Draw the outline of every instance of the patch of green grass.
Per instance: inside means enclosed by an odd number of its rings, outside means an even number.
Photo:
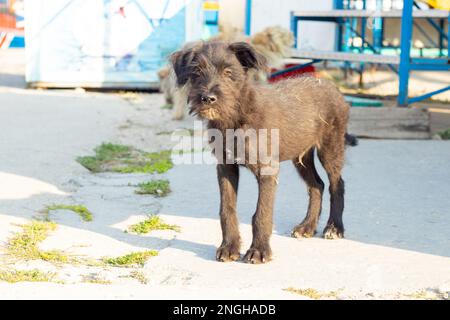
[[[23,230],[22,232],[18,233],[12,238],[8,242],[6,249],[7,249],[7,254],[16,258],[26,260],[42,260],[57,263],[65,263],[69,262],[69,257],[59,250],[43,251],[39,249],[39,243],[45,240],[50,232],[56,230],[57,226],[55,223],[46,221],[32,221],[31,223],[22,226]]]
[[[144,265],[147,260],[151,257],[159,255],[157,254],[159,253],[155,250],[147,250],[149,251],[139,252],[134,252],[126,255],[113,258],[104,258],[103,261],[108,265],[118,267],[142,266]]]
[[[88,222],[92,221],[93,219],[92,214],[85,206],[79,205],[69,205],[59,204],[55,204],[53,205],[47,206],[44,211],[44,213],[47,217],[50,212],[50,211],[61,210],[66,210],[71,211],[75,213],[80,216],[83,221]]]
[[[112,282],[108,280],[100,279],[87,279],[82,281],[85,283],[98,284],[106,285],[108,285],[112,284]]]
[[[85,283],[98,284],[107,285],[112,284],[112,282],[108,280],[102,278],[98,275],[88,275],[82,277],[82,282]]]
[[[285,291],[303,296],[307,297],[314,300],[319,300],[323,298],[332,298],[336,299],[338,294],[339,293],[335,291],[327,292],[320,292],[317,290],[313,288],[298,289],[291,287],[288,288],[283,290]]]
[[[180,227],[176,225],[171,225],[164,222],[159,216],[155,215],[150,215],[146,220],[130,226],[128,231],[138,234],[146,234],[152,231],[159,230],[172,230],[178,232],[180,232]]]
[[[56,275],[53,273],[45,273],[35,269],[27,271],[13,270],[0,270],[0,281],[3,281],[11,283],[26,282],[51,282]]]
[[[63,263],[68,263],[70,262],[70,258],[61,251],[59,250],[53,250],[49,251],[41,251],[40,254],[40,259],[46,261],[50,262]]]
[[[128,277],[131,278],[138,280],[141,284],[148,284],[148,280],[144,273],[143,272],[138,270],[135,270],[129,273]]]
[[[104,143],[94,149],[95,153],[95,156],[90,156],[80,157],[76,160],[82,165],[89,170],[93,172],[101,172],[103,164],[110,162],[118,158],[126,158],[131,156],[132,151],[131,147],[117,144],[108,143]]]
[[[170,182],[167,180],[152,180],[148,182],[141,183],[138,185],[138,189],[134,193],[141,194],[149,194],[154,195],[158,197],[163,197],[168,195],[171,191],[170,186]]]
[[[194,136],[195,134],[195,130],[190,128],[188,129],[181,129],[176,132],[181,133],[180,135],[190,136]]]
[[[119,157],[126,157],[131,155],[132,149],[130,146],[116,144],[108,143],[104,143],[95,149],[96,155],[96,157],[100,160],[108,160]]]
[[[172,110],[173,108],[173,104],[166,104],[162,106],[161,109]]]
[[[155,134],[159,136],[160,135],[170,135],[174,132],[172,131],[161,131]]]
[[[82,157],[78,157],[77,160],[81,165],[87,169],[92,172],[100,172],[101,170],[101,164],[99,160],[96,157],[92,156],[86,156]]]
[[[147,168],[151,170],[147,173],[152,173],[156,172],[161,174],[166,172],[172,168],[173,168],[173,164],[171,158],[171,150],[164,150],[164,151],[148,153],[145,154],[145,158],[149,160],[150,162]]]
[[[104,262],[104,261],[86,257],[75,257],[70,260],[71,264],[76,265],[80,265],[92,267],[105,267],[106,265]]]
[[[406,297],[411,299],[418,300],[436,300],[441,299],[441,300],[445,299],[445,297],[437,292],[436,292],[429,290],[420,290],[409,294],[405,294]]]
[[[165,173],[174,166],[171,160],[171,152],[167,150],[159,152],[147,153],[133,148],[129,146],[108,143],[104,143],[95,149],[95,156],[89,156],[76,158],[78,162],[92,172],[106,172],[129,173]]]
[[[448,130],[445,130],[441,132],[438,133],[439,136],[444,140],[450,140],[450,129],[446,129]]]

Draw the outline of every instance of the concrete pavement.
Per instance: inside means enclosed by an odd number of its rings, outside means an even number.
[[[0,186],[0,241],[6,241],[18,229],[17,224],[27,221],[46,205],[54,203],[74,203],[86,205],[93,213],[95,219],[91,223],[81,222],[77,216],[65,213],[51,215],[60,227],[42,244],[45,249],[59,249],[97,259],[145,249],[159,249],[159,256],[150,259],[142,270],[150,281],[147,286],[127,277],[125,269],[67,265],[58,267],[42,262],[11,262],[1,255],[2,265],[19,269],[34,268],[56,272],[65,284],[38,283],[0,284],[0,296],[4,298],[23,298],[38,290],[41,298],[82,298],[88,290],[91,298],[228,298],[306,298],[283,290],[287,288],[313,288],[321,292],[337,291],[338,298],[392,298],[407,297],[423,290],[447,290],[450,280],[450,141],[405,141],[361,140],[359,147],[348,149],[344,178],[347,186],[345,214],[346,240],[329,241],[319,237],[328,215],[328,196],[325,197],[324,208],[317,238],[299,240],[289,237],[290,230],[303,219],[307,205],[306,189],[290,163],[283,164],[276,202],[273,242],[274,261],[266,265],[254,266],[238,262],[225,264],[214,261],[215,251],[221,237],[218,213],[219,198],[214,165],[179,165],[163,175],[153,176],[169,179],[173,192],[166,198],[134,195],[134,184],[151,179],[151,175],[92,174],[75,162],[77,156],[91,154],[94,147],[105,141],[127,144],[151,151],[167,147],[170,136],[158,134],[163,131],[192,127],[192,118],[180,123],[170,121],[170,112],[159,107],[164,103],[161,95],[139,94],[132,95],[88,93],[69,91],[31,91],[15,88],[2,88],[0,92],[0,176],[3,182]],[[238,205],[244,253],[251,241],[251,219],[257,200],[256,182],[249,172],[242,170]],[[131,224],[139,221],[149,213],[159,213],[167,222],[180,225],[182,232],[157,232],[142,236],[123,232]],[[108,286],[82,283],[83,275],[97,273],[113,283]]]

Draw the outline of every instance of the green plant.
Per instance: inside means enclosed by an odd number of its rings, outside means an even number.
[[[47,206],[44,211],[44,214],[48,217],[50,211],[61,210],[68,210],[73,212],[80,216],[83,221],[88,222],[92,221],[93,219],[92,214],[85,206],[79,205],[71,205],[59,204],[55,204],[53,205]]]
[[[158,254],[158,252],[154,250],[147,250],[149,251],[139,252],[135,252],[122,256],[111,258],[104,258],[103,260],[106,264],[117,267],[126,267],[138,265],[139,266],[143,266],[147,260],[151,257],[159,255]]]
[[[157,152],[147,153],[133,148],[129,146],[108,143],[104,143],[95,149],[95,155],[93,156],[78,157],[77,161],[89,170],[93,172],[106,172],[129,173],[162,173],[166,172],[174,166],[171,160],[171,152],[168,150]]]
[[[135,192],[138,194],[149,194],[154,195],[159,197],[163,197],[170,193],[171,191],[170,186],[170,182],[167,180],[152,180],[148,182],[141,183],[138,185],[138,189]]]
[[[11,283],[24,282],[51,282],[56,275],[53,273],[45,273],[35,269],[27,271],[17,270],[0,270],[0,281],[3,281]]]
[[[155,215],[150,215],[146,220],[130,226],[129,231],[134,233],[141,234],[146,234],[152,231],[159,230],[174,230],[172,231],[180,232],[180,227],[176,225],[171,225],[164,222],[159,216]]]
[[[138,280],[141,284],[148,284],[148,280],[143,272],[138,270],[135,270],[129,273],[128,277],[131,278]]]
[[[12,238],[8,242],[6,249],[8,255],[12,256],[18,259],[29,260],[41,260],[58,263],[65,263],[69,262],[69,257],[62,252],[58,250],[44,251],[39,249],[38,245],[47,238],[49,232],[56,230],[57,226],[54,222],[42,221],[37,221],[35,220],[28,224],[22,226],[23,230],[22,232],[18,233]]]
[[[313,288],[298,289],[291,287],[288,288],[283,290],[285,291],[307,297],[314,300],[319,300],[323,298],[337,298],[338,292],[334,291],[328,292],[320,292],[317,290]]]
[[[443,131],[442,131],[437,134],[444,140],[450,140],[450,129],[448,129]]]

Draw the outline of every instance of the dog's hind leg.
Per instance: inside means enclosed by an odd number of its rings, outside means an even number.
[[[318,155],[321,162],[328,175],[330,184],[329,188],[330,196],[330,215],[326,226],[323,232],[324,237],[327,239],[332,239],[343,238],[344,234],[344,229],[342,217],[344,208],[344,193],[345,191],[344,182],[341,175],[344,163],[345,143],[344,132],[340,133],[337,131],[335,132],[330,132],[328,137],[324,139],[320,149],[318,151]]]
[[[302,158],[300,163],[299,159],[292,160],[299,174],[307,185],[309,197],[309,202],[307,214],[302,223],[295,227],[292,233],[293,236],[297,238],[304,237],[312,237],[315,233],[322,206],[322,199],[324,187],[324,184],[317,172],[314,163],[314,148],[311,148]]]
[[[217,249],[216,258],[219,261],[225,262],[238,260],[240,256],[240,239],[238,222],[236,209],[237,203],[237,194],[239,178],[239,169],[238,165],[232,164],[217,164],[217,170],[221,201],[220,206],[220,217],[223,239],[221,246]]]

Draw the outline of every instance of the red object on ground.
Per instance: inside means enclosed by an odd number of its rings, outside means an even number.
[[[15,17],[9,14],[0,13],[0,28],[7,29],[15,29],[16,27],[16,21]]]
[[[316,74],[316,70],[314,66],[310,65],[303,68],[290,71],[284,72],[283,73],[270,78],[268,83],[274,83],[283,79],[302,76],[315,76]],[[287,64],[284,69],[288,69],[297,66],[296,64]],[[279,72],[283,70],[281,70],[273,70],[273,72]]]

